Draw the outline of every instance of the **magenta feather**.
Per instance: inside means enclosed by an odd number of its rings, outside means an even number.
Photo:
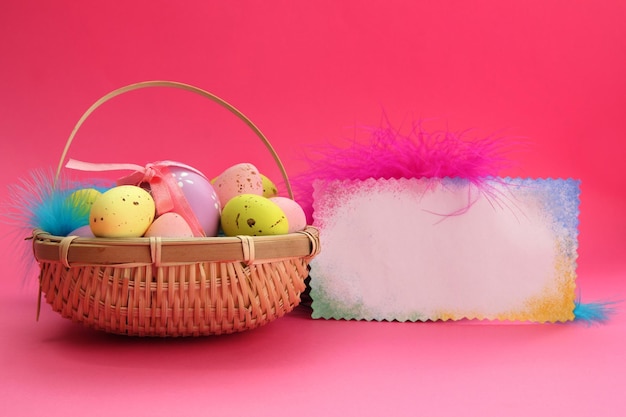
[[[485,178],[497,176],[501,170],[512,163],[505,156],[512,142],[494,137],[467,139],[468,132],[430,132],[425,130],[420,122],[414,123],[408,134],[402,134],[387,122],[381,128],[363,128],[370,135],[366,142],[353,141],[345,148],[329,145],[312,151],[314,158],[308,158],[309,169],[291,180],[296,200],[301,204],[311,223],[313,208],[313,181],[318,180],[364,180],[370,178],[441,178],[446,177],[463,178],[480,187]]]

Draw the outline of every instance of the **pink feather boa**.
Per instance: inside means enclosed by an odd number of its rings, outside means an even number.
[[[439,178],[450,177],[464,178],[479,186],[484,178],[497,176],[502,169],[510,165],[510,161],[505,157],[510,142],[499,138],[491,137],[466,140],[467,132],[456,133],[447,131],[443,132],[427,132],[419,122],[414,124],[408,134],[402,134],[387,123],[381,128],[365,128],[370,138],[364,143],[353,141],[345,148],[329,145],[313,151],[317,158],[308,158],[309,169],[291,180],[296,201],[302,206],[307,216],[307,220],[311,223],[313,211],[313,181],[324,180],[411,178]]]

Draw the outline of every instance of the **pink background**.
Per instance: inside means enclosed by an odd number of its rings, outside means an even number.
[[[356,125],[378,126],[384,112],[396,127],[423,118],[432,129],[471,130],[477,136],[494,133],[524,139],[529,144],[514,156],[519,165],[502,174],[536,177],[570,177],[582,179],[578,282],[585,301],[624,299],[626,187],[622,175],[626,121],[626,3],[621,0],[586,2],[561,0],[497,1],[310,1],[184,2],[144,1],[126,2],[30,1],[4,0],[0,5],[0,197],[5,200],[7,186],[36,168],[56,166],[66,138],[83,111],[104,93],[126,84],[149,79],[171,79],[204,87],[236,105],[267,134],[292,175],[304,170],[303,147],[352,137]],[[625,407],[626,319],[622,305],[607,325],[588,327],[580,325],[493,325],[466,323],[378,323],[311,320],[304,309],[252,332],[225,337],[178,340],[143,340],[105,335],[74,325],[44,306],[39,323],[35,322],[36,278],[24,275],[13,229],[1,223],[3,265],[0,322],[3,339],[0,350],[0,414],[13,416],[58,415],[425,415],[622,415]],[[274,168],[265,151],[236,120],[200,98],[179,91],[145,91],[116,99],[86,123],[70,156],[95,162],[146,162],[158,159],[179,159],[212,174],[235,162],[250,161],[270,174]]]

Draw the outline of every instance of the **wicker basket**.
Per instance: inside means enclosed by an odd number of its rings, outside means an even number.
[[[254,329],[286,314],[299,304],[308,274],[308,263],[319,251],[319,235],[315,228],[308,226],[305,231],[275,236],[204,237],[179,239],[167,238],[134,238],[114,239],[53,236],[39,229],[33,232],[33,253],[40,266],[40,300],[42,293],[54,311],[67,318],[92,328],[112,333],[137,336],[187,336],[216,335]],[[103,103],[127,91],[151,87],[172,87],[197,93],[225,107],[247,124],[264,143],[274,158],[284,178],[289,194],[293,196],[284,167],[271,145],[255,125],[234,107],[210,93],[190,85],[167,81],[148,81],[127,86],[111,92],[92,105],[79,120],[68,140],[60,161],[57,176],[60,172],[69,148],[79,128],[91,113]]]

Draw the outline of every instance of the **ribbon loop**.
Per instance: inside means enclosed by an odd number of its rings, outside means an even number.
[[[133,173],[117,180],[116,185],[132,185],[139,186],[147,184],[150,186],[150,192],[155,202],[157,216],[170,212],[175,212],[181,216],[190,227],[195,237],[202,237],[206,236],[195,214],[189,204],[183,192],[177,183],[176,179],[172,174],[169,167],[174,166],[190,170],[206,178],[203,173],[187,165],[172,161],[160,161],[143,166],[126,163],[90,163],[71,159],[66,163],[66,168],[88,171],[100,171],[133,170]]]

